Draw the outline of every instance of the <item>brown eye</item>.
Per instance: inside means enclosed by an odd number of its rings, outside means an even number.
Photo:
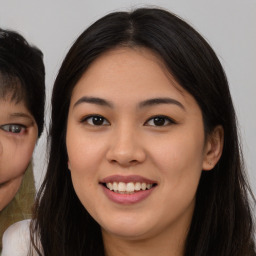
[[[165,126],[176,123],[173,120],[166,116],[155,116],[151,118],[145,123],[145,125],[150,126]]]
[[[166,118],[160,117],[155,117],[153,120],[154,125],[159,126],[163,126],[164,125],[166,120],[164,119]]]
[[[103,116],[97,115],[90,115],[92,116],[88,116],[82,121],[88,123],[89,125],[98,126],[109,125],[109,123]]]

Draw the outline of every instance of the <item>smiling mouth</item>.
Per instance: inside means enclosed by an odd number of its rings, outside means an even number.
[[[136,193],[140,191],[150,190],[151,189],[157,185],[156,183],[135,182],[127,182],[129,183],[121,182],[109,182],[105,183],[100,183],[108,189],[116,193],[123,194],[132,194]]]

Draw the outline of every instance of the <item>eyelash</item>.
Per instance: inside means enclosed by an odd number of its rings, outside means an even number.
[[[1,125],[0,128],[2,130],[9,133],[16,134],[20,134],[25,132],[27,128],[27,127],[21,124],[4,124],[6,125]]]
[[[166,116],[162,115],[158,115],[151,117],[143,124],[147,126],[152,126],[159,127],[168,126],[172,124],[176,124],[176,122],[172,119]],[[159,122],[160,120],[160,124],[163,120],[164,121],[163,125],[149,125],[146,123],[150,123],[148,122],[152,120],[154,122]]]
[[[93,115],[89,115],[81,119],[83,120],[79,121],[82,123],[86,123],[93,126],[103,126],[110,125],[109,121],[107,119],[100,115],[96,115],[97,114]],[[93,123],[93,118],[95,118],[94,122],[95,121],[99,121],[100,122],[102,121],[103,123],[97,124]],[[89,121],[91,118],[92,122],[90,123]],[[104,122],[107,122],[107,125],[106,123],[104,124]]]
[[[145,126],[149,126],[160,127],[167,126],[172,124],[176,124],[176,122],[172,119],[166,116],[162,115],[156,115],[154,116],[149,118],[144,124]],[[89,125],[96,126],[105,126],[110,125],[110,123],[107,119],[100,115],[89,115],[85,117],[79,122],[84,123],[88,123]],[[157,125],[154,123],[156,125],[151,124],[152,125],[148,124],[151,120],[154,122],[160,122],[161,125]],[[99,122],[98,124],[95,124],[94,121]],[[95,118],[94,120],[92,119]]]

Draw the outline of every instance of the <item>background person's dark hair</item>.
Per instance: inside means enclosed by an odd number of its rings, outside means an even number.
[[[26,106],[35,119],[38,127],[38,136],[39,138],[43,130],[44,122],[45,89],[45,72],[43,60],[43,55],[41,51],[35,47],[29,45],[27,41],[22,36],[16,32],[7,30],[0,29],[0,99],[11,95],[12,100],[17,103],[24,100]]]
[[[223,125],[225,136],[223,152],[220,160],[212,171],[203,171],[197,193],[196,204],[191,226],[186,241],[184,256],[250,256],[255,255],[255,247],[253,239],[253,220],[248,200],[250,195],[253,196],[246,180],[237,132],[236,118],[225,74],[217,57],[209,45],[193,28],[176,16],[163,10],[155,9],[138,9],[130,13],[124,12],[118,12],[107,15],[93,24],[79,37],[70,50],[61,67],[54,86],[52,98],[52,120],[50,134],[50,157],[47,173],[37,200],[34,219],[31,226],[31,234],[34,238],[34,244],[38,237],[41,241],[44,255],[104,255],[104,247],[102,241],[100,227],[91,217],[84,208],[75,194],[67,164],[68,160],[65,142],[67,117],[72,90],[82,75],[93,61],[103,53],[118,46],[135,47],[145,47],[151,50],[163,60],[169,71],[182,87],[186,90],[195,98],[201,109],[205,128],[205,136],[209,135],[216,125]]]

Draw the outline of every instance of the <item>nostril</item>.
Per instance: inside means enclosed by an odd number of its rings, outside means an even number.
[[[106,154],[106,158],[110,163],[114,164],[118,164],[124,166],[128,166],[135,165],[144,161],[146,157],[145,153],[142,147],[127,143],[125,146],[121,141],[118,145],[112,145],[108,150]]]

